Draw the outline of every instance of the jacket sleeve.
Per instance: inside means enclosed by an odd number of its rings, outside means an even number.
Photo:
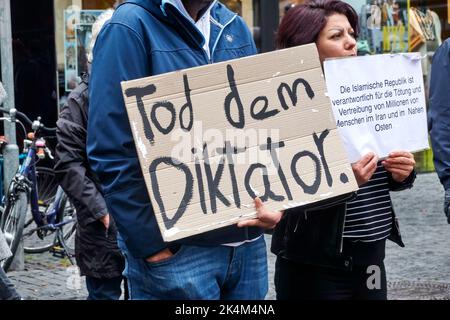
[[[111,21],[103,27],[98,37],[94,50],[94,56],[89,87],[90,95],[87,148],[90,165],[99,178],[108,208],[116,223],[121,237],[132,255],[137,258],[144,258],[152,255],[167,247],[163,241],[153,211],[139,163],[124,103],[120,82],[145,77],[150,75],[149,59],[145,45],[140,35],[125,25]]]
[[[55,163],[54,170],[59,183],[69,197],[73,202],[77,210],[77,219],[80,224],[84,226],[99,219],[108,213],[106,205],[102,195],[97,186],[88,175],[87,165],[86,144],[86,132],[83,122],[84,122],[80,107],[74,98],[69,98],[68,103],[62,109],[59,120],[57,122],[57,141],[55,156]]]
[[[433,59],[431,72],[430,91],[430,102],[428,116],[428,122],[432,147],[434,155],[434,163],[436,170],[441,182],[446,190],[450,190],[450,39],[447,39],[435,53]]]
[[[402,182],[398,182],[393,179],[392,174],[388,172],[388,179],[389,187],[390,191],[401,191],[407,189],[413,188],[413,184],[416,178],[416,172],[414,169],[409,176]]]

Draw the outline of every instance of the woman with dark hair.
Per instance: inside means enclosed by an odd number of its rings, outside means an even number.
[[[341,196],[319,203],[287,210],[274,230],[271,251],[277,255],[275,275],[275,285],[278,299],[387,299],[386,276],[384,265],[385,243],[388,238],[403,246],[391,201],[389,191],[400,190],[411,187],[415,178],[413,154],[405,151],[394,151],[382,161],[372,152],[365,155],[357,162],[351,165],[360,189],[354,194]],[[332,0],[313,0],[290,9],[284,17],[279,28],[277,40],[279,49],[311,43],[316,44],[321,62],[328,58],[356,56],[356,38],[359,32],[357,15],[351,6],[342,1]]]
[[[277,35],[277,48],[280,49],[312,43],[318,40],[320,34],[327,24],[330,16],[342,16],[347,19],[347,23],[351,26],[353,38],[355,44],[351,46],[351,50],[356,44],[356,38],[359,34],[358,17],[354,9],[346,3],[341,1],[323,1],[318,0],[314,1],[307,1],[307,3],[301,5],[293,6],[283,18],[280,24]]]

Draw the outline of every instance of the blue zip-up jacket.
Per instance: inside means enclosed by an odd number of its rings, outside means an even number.
[[[434,162],[436,170],[441,182],[446,190],[450,190],[450,39],[448,39],[438,48],[433,57],[429,95],[430,99],[430,103],[428,115],[430,135],[434,156]]]
[[[101,182],[107,206],[114,218],[121,236],[132,255],[138,258],[150,257],[168,246],[163,241],[156,221],[140,167],[122,95],[120,82],[151,76],[173,71],[256,54],[256,48],[251,35],[243,20],[220,3],[215,3],[211,10],[211,29],[209,45],[211,56],[210,60],[203,49],[204,37],[193,24],[172,5],[160,0],[135,0],[126,2],[117,8],[111,20],[105,24],[98,37],[94,50],[95,57],[92,68],[90,87],[90,101],[87,148],[90,165],[99,178]],[[178,243],[202,245],[216,245],[252,239],[261,234],[262,230],[258,228],[238,228],[235,225],[179,240]]]

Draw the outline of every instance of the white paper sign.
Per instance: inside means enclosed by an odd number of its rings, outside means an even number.
[[[365,154],[370,151],[374,152],[381,158],[386,157],[392,150],[406,150],[412,152],[429,149],[425,98],[420,55],[413,53],[408,54],[390,54],[367,56],[328,60],[324,64],[326,82],[334,116],[348,156],[351,163],[358,161]]]

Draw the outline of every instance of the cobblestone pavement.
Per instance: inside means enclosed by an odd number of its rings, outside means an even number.
[[[443,190],[435,173],[418,175],[415,185],[413,189],[392,194],[395,209],[400,221],[400,226],[406,247],[401,248],[392,243],[388,243],[385,263],[388,277],[388,299],[415,299],[419,300],[438,299],[450,300],[450,251],[449,247],[450,239],[450,227],[447,223],[443,213]],[[25,255],[25,271],[12,271],[7,274],[15,284],[24,299],[70,300],[77,299],[85,299],[87,295],[84,278],[78,276],[76,268],[70,266],[67,260],[54,257],[49,253],[34,255]],[[275,299],[273,280],[274,264],[274,256],[269,252],[269,292],[266,299]],[[266,236],[268,248],[270,244],[270,236]]]
[[[405,248],[401,248],[388,240],[385,264],[389,283],[388,292],[392,298],[404,299],[410,297],[417,299],[443,299],[450,300],[450,227],[443,211],[444,193],[443,188],[439,181],[436,173],[418,175],[415,186],[411,189],[392,194],[395,209],[398,216]]]
[[[67,258],[55,257],[49,252],[40,254],[25,254],[25,270],[21,271],[12,271],[7,273],[8,277],[13,281],[18,291],[24,300],[77,300],[86,299],[87,294],[84,277],[79,276],[77,267],[71,265]]]

